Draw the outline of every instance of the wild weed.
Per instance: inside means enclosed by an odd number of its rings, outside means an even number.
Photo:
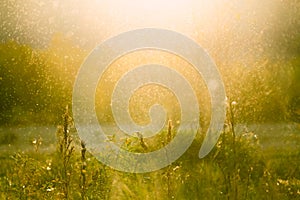
[[[69,199],[70,186],[72,169],[72,163],[70,163],[71,157],[73,156],[74,152],[73,139],[70,132],[70,128],[72,120],[70,116],[68,106],[67,106],[65,112],[63,116],[63,126],[58,128],[57,132],[58,144],[58,152],[62,162],[61,173],[61,178],[63,187],[62,188],[62,195],[63,195],[65,199]]]
[[[81,179],[80,183],[81,193],[81,198],[84,199],[85,199],[86,191],[86,172],[87,168],[86,157],[86,145],[84,141],[81,141]]]
[[[231,199],[236,200],[241,198],[245,199],[249,198],[249,188],[253,187],[253,182],[259,181],[259,177],[263,176],[265,165],[262,159],[262,153],[260,148],[255,141],[248,139],[251,137],[257,136],[252,133],[250,133],[251,136],[247,133],[247,137],[245,137],[245,134],[241,134],[237,135],[235,128],[235,119],[234,112],[236,104],[234,101],[228,104],[228,114],[225,126],[222,134],[219,141],[216,146],[215,150],[216,150],[213,156],[213,160],[217,165],[222,174],[223,178],[224,187],[222,192],[226,197],[227,199]]]
[[[233,199],[279,199],[283,200],[298,199],[300,190],[299,159],[300,151],[292,151],[287,145],[284,152],[276,153],[275,148],[266,153],[260,145],[258,136],[254,132],[238,131],[236,127],[236,117],[235,112],[239,105],[231,102],[228,106],[226,124],[219,140],[215,147],[209,155],[203,159],[196,157],[204,135],[196,139],[190,148],[175,162],[161,170],[145,174],[135,174],[118,172],[101,163],[87,151],[87,144],[77,138],[72,131],[72,121],[68,109],[64,112],[62,125],[57,129],[57,151],[44,154],[39,153],[41,145],[41,138],[37,137],[32,144],[35,148],[28,152],[18,152],[9,158],[1,157],[0,180],[0,199],[146,199]],[[124,148],[140,153],[149,152],[155,147],[164,146],[170,142],[174,135],[174,128],[170,119],[166,130],[162,132],[156,140],[149,140],[140,136],[126,139]],[[112,142],[118,142],[116,137],[112,137]]]

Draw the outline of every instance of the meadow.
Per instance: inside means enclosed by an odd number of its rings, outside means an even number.
[[[234,124],[234,116],[228,116],[221,137],[212,152],[203,159],[199,159],[197,155],[203,139],[203,134],[199,134],[187,152],[179,159],[170,165],[155,172],[140,174],[119,172],[104,165],[87,151],[85,143],[79,139],[69,114],[65,113],[59,127],[17,128],[6,130],[1,129],[1,167],[0,171],[1,199],[288,199],[300,199],[300,147],[300,132],[299,127],[296,123],[282,124],[264,124],[248,125]],[[131,138],[131,142],[123,147],[130,151],[143,152],[143,141],[138,138]],[[167,142],[173,134],[172,125],[170,123],[169,127],[160,134],[161,143]],[[146,144],[150,146],[162,145],[155,143],[151,144],[146,140]]]
[[[298,0],[207,1],[182,1],[184,6],[179,6],[172,2],[175,10],[169,13],[170,4],[150,6],[161,1],[131,1],[126,4],[119,1],[92,1],[88,3],[83,1],[18,1],[4,0],[1,2],[0,41],[0,199],[14,200],[37,199],[69,199],[156,200],[167,199],[190,200],[206,199],[211,200],[257,200],[281,200],[300,199],[300,27],[300,4]],[[146,49],[130,52],[115,59],[100,78],[95,93],[95,109],[99,124],[115,124],[111,103],[114,87],[127,72],[145,64],[159,64],[175,70],[187,80],[193,89],[198,100],[200,115],[199,123],[200,127],[193,143],[181,157],[170,165],[157,171],[146,173],[126,173],[115,170],[99,162],[88,149],[89,145],[79,137],[71,114],[73,89],[80,68],[87,57],[100,43],[113,36],[142,27],[156,27],[173,30],[189,37],[199,44],[209,55],[215,63],[221,76],[228,99],[226,120],[220,137],[213,149],[206,157],[199,159],[198,154],[211,119],[211,97],[201,74],[186,60],[172,53],[154,49]],[[106,127],[108,139],[127,151],[144,152],[162,148],[175,136],[180,120],[180,103],[169,89],[156,84],[150,84],[139,88],[132,94],[128,110],[133,120],[141,126],[150,123],[148,110],[153,104],[160,104],[166,109],[170,122],[153,138],[132,137],[120,138],[110,126]],[[71,110],[65,109],[66,104]]]

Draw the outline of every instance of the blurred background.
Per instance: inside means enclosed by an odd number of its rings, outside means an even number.
[[[300,61],[300,6],[297,0],[273,0],[261,1],[257,0],[235,1],[218,0],[210,1],[175,1],[171,3],[166,1],[109,1],[93,0],[85,2],[79,1],[46,1],[31,0],[26,2],[18,0],[5,0],[1,2],[0,41],[0,103],[0,122],[2,126],[9,126],[35,124],[46,124],[53,125],[57,124],[66,105],[71,105],[72,88],[81,64],[90,51],[103,41],[117,34],[134,29],[149,27],[170,29],[186,35],[199,43],[210,55],[217,64],[226,88],[227,96],[233,101],[238,101],[237,118],[242,123],[299,121]],[[192,70],[188,71],[191,66],[185,67],[180,59],[160,52],[145,51],[135,55],[124,56],[116,65],[127,66],[131,63],[140,64],[144,62],[160,62],[172,67],[184,69],[192,81],[194,75]],[[96,92],[98,97],[97,105],[99,120],[110,120],[110,110],[104,106],[109,100],[109,89],[114,83],[113,77],[109,76],[101,78],[106,84]],[[209,99],[205,86],[199,76],[194,83],[198,87],[197,91],[202,110],[208,111],[205,105],[209,105]],[[112,66],[111,73],[119,77],[122,70]],[[106,119],[103,113],[108,113]],[[144,92],[146,96],[150,93]]]

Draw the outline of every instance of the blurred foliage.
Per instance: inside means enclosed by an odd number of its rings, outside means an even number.
[[[34,49],[26,45],[22,45],[12,41],[0,44],[0,81],[1,85],[0,92],[0,123],[3,125],[32,124],[57,124],[59,113],[62,113],[62,105],[71,105],[72,88],[79,68],[84,59],[87,54],[85,50],[79,48],[74,45],[61,34],[55,34],[47,49]],[[246,67],[238,60],[230,63],[226,63],[227,59],[216,58],[225,86],[226,92],[228,96],[238,102],[239,106],[237,113],[239,122],[245,122],[282,121],[292,119],[295,121],[299,120],[299,100],[300,75],[299,71],[300,55],[297,55],[288,60],[275,60],[264,56],[254,62],[252,67]],[[101,89],[110,88],[111,86],[106,85]]]
[[[33,49],[26,45],[22,45],[12,41],[0,44],[0,81],[1,85],[0,90],[0,121],[1,125],[40,124],[57,124],[59,113],[62,113],[62,105],[71,104],[72,86],[78,69],[85,55],[82,50],[73,47],[69,41],[64,40],[60,34],[54,36],[53,40],[48,48],[44,50]]]
[[[220,12],[222,19],[207,25],[217,28],[211,34],[200,36],[207,31],[205,24],[195,24],[196,30],[200,33],[195,38],[209,53],[216,63],[223,79],[227,96],[239,104],[239,108],[236,112],[238,121],[242,123],[287,121],[288,120],[299,122],[300,104],[299,96],[300,86],[300,19],[300,3],[296,0],[287,0],[285,1],[271,1],[278,7],[275,15],[266,11],[265,16],[271,17],[262,25],[256,21],[258,13],[253,12],[248,14],[254,17],[252,21],[243,15],[247,13],[242,13],[235,16]],[[79,68],[87,55],[88,50],[79,45],[68,33],[51,33],[52,38],[46,47],[40,49],[21,43],[22,39],[16,31],[11,37],[2,37],[0,46],[0,125],[51,124],[58,124],[59,114],[63,112],[62,108],[66,105],[71,105],[72,89]],[[116,68],[108,71],[108,80],[100,80],[103,86],[97,88],[96,104],[106,104],[101,106],[96,105],[96,109],[103,108],[98,117],[107,121],[112,121],[109,92],[120,75],[120,71],[128,69],[133,60],[127,60],[122,68]],[[203,93],[202,83],[191,73],[190,78],[200,87],[194,88],[200,100],[200,109],[204,114],[203,124],[208,123],[210,117],[205,115],[209,112],[209,99],[207,91]],[[3,3],[5,13],[16,9],[11,2],[9,6]],[[180,71],[184,75],[194,71],[189,69]],[[3,28],[13,26],[4,20]],[[140,119],[140,113],[135,111],[133,117]],[[181,67],[182,63],[178,59],[172,60]],[[165,64],[160,54],[156,59],[161,61]],[[202,16],[198,13],[194,13],[196,18]],[[234,12],[238,8],[232,8]],[[4,31],[9,32],[11,28]],[[143,57],[138,56],[137,60]]]

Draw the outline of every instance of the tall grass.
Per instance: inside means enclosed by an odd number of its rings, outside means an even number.
[[[72,126],[72,120],[67,108],[63,116],[62,122],[57,131],[57,152],[41,153],[34,145],[31,152],[17,152],[10,156],[1,157],[0,182],[1,199],[146,199],[233,199],[300,199],[300,177],[299,162],[300,150],[295,152],[288,149],[277,154],[272,150],[264,151],[261,147],[259,138],[256,133],[236,130],[235,108],[239,105],[232,101],[228,106],[228,116],[221,136],[216,146],[208,156],[200,160],[197,153],[205,135],[198,136],[192,145],[182,157],[170,165],[158,171],[142,174],[133,174],[116,171],[104,165],[95,159],[86,149],[86,144],[77,137]],[[128,143],[128,149],[134,151],[138,149],[142,152],[150,151],[154,147],[170,142],[175,133],[171,121],[169,121],[165,131],[160,136],[162,140],[146,140],[141,136],[137,138],[137,142]]]

